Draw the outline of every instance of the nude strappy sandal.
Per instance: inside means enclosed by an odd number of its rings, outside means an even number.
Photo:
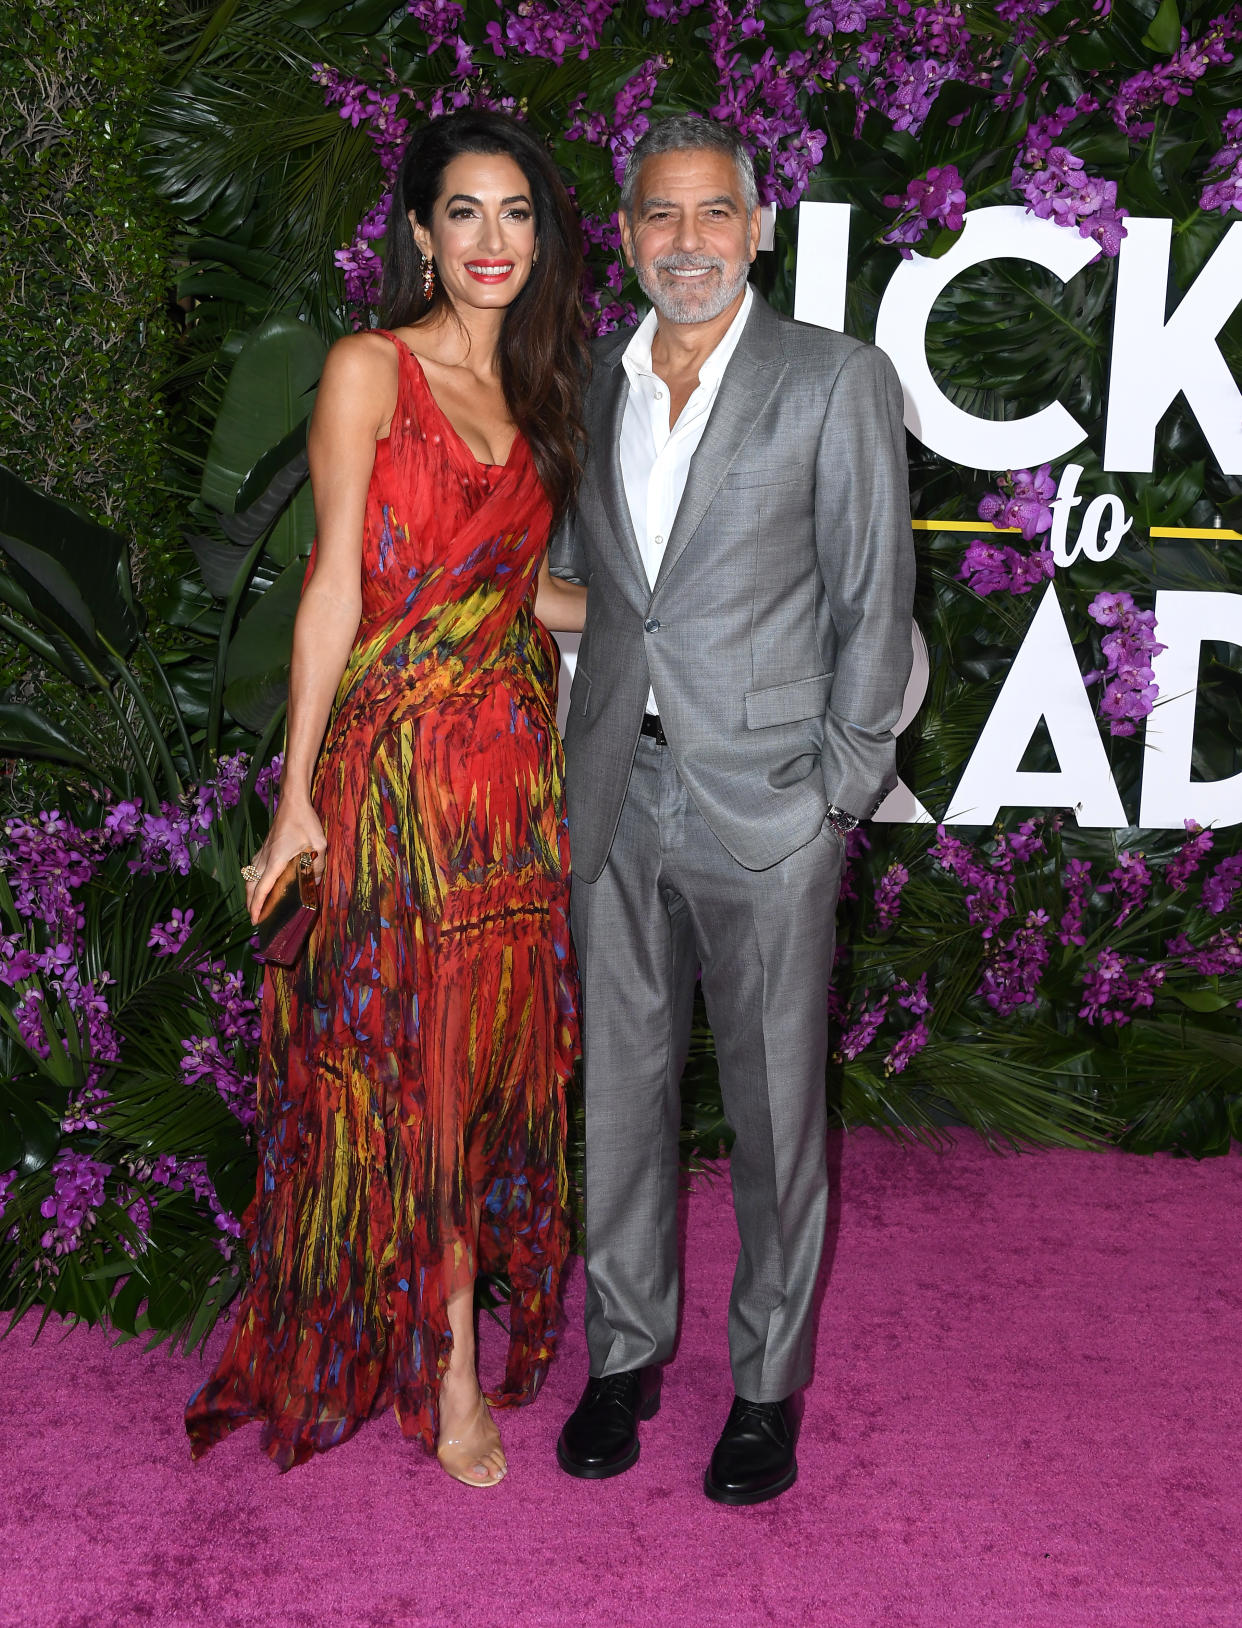
[[[468,1437],[442,1438],[436,1445],[436,1456],[443,1470],[454,1479],[464,1485],[477,1488],[487,1488],[499,1485],[507,1473],[507,1464],[489,1480],[478,1480],[468,1472],[481,1463],[485,1454],[491,1448],[480,1450],[468,1448]],[[473,1426],[480,1413],[484,1414],[499,1443],[499,1436],[485,1402],[480,1394],[477,1410],[470,1421]]]

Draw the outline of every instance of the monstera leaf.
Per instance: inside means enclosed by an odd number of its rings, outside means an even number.
[[[0,469],[0,547],[8,567],[0,577],[0,598],[19,615],[2,619],[2,629],[70,681],[92,691],[110,712],[125,747],[123,760],[101,764],[95,740],[74,740],[59,724],[28,707],[11,708],[0,736],[0,751],[7,755],[40,758],[79,768],[113,789],[137,782],[146,796],[157,801],[156,774],[162,776],[166,794],[178,795],[183,787],[179,770],[165,736],[165,725],[126,658],[142,638],[143,615],[133,596],[126,539],[33,489],[9,471]]]
[[[94,759],[83,746],[54,721],[30,706],[12,703],[0,703],[0,756],[28,757],[41,758],[83,771],[91,771],[96,767]]]
[[[248,336],[233,368],[211,439],[201,485],[201,500],[228,519],[243,507],[255,483],[249,478],[275,445],[283,444],[307,417],[327,349],[324,339],[308,324],[285,314],[267,319]],[[291,500],[272,531],[267,547],[273,559],[283,566],[308,554],[315,524],[309,490],[302,487]]]
[[[224,702],[230,713],[249,729],[259,733],[266,729],[285,700],[293,627],[306,567],[300,559],[289,565],[242,619],[229,647],[225,679]]]
[[[40,618],[73,643],[102,658],[108,650],[124,657],[134,647],[144,620],[134,598],[126,539],[83,516],[69,506],[43,495],[7,469],[0,467],[0,548],[7,556],[9,568]]]

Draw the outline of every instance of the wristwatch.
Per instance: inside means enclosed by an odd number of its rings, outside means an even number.
[[[859,825],[859,818],[834,805],[829,805],[826,812],[826,820],[843,840]]]

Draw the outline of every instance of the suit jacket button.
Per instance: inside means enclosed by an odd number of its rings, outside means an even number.
[[[653,633],[659,630],[661,625],[659,619],[651,618],[645,621],[644,625],[646,633]]]

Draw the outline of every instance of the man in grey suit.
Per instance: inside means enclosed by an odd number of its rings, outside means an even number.
[[[590,446],[576,515],[552,547],[552,572],[588,585],[587,613],[566,727],[567,789],[573,858],[572,923],[582,978],[586,1119],[586,1313],[591,1379],[557,1446],[562,1468],[585,1479],[624,1472],[638,1459],[638,1420],[652,1417],[676,1335],[679,1082],[687,1050],[697,969],[715,1041],[725,1110],[735,1136],[730,1169],[741,1244],[728,1317],[735,1399],[705,1477],[705,1492],[723,1504],[760,1503],[795,1481],[796,1394],[811,1378],[812,1300],[825,1230],[827,997],[834,951],[834,913],[847,832],[876,808],[895,778],[893,734],[911,661],[913,567],[900,387],[889,361],[871,345],[779,318],[746,282],[758,246],[759,214],[753,168],[741,142],[723,126],[688,116],[653,125],[631,154],[619,207],[624,251],[654,309],[638,329],[599,341],[586,410]]]

